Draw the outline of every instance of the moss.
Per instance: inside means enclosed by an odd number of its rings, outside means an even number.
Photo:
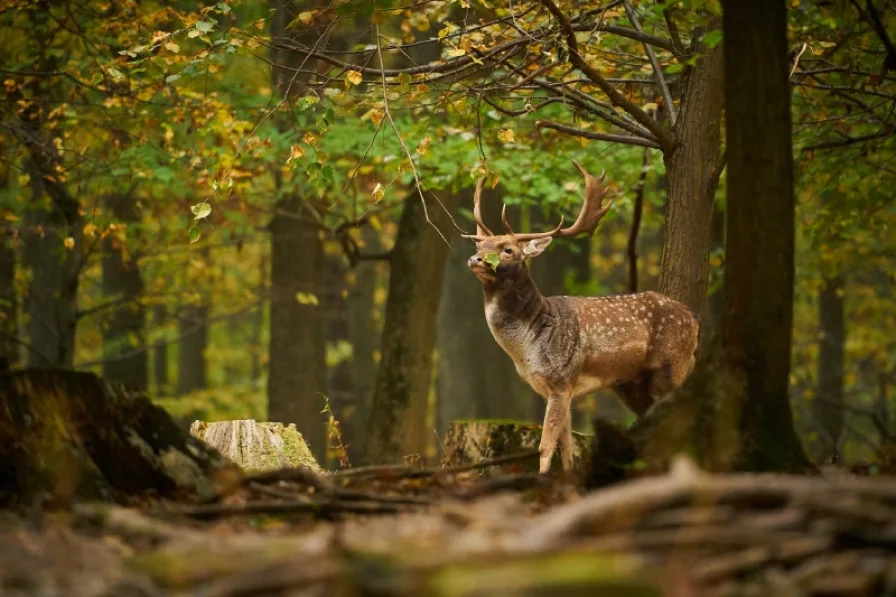
[[[493,563],[486,561],[479,563],[470,562],[443,567],[429,578],[425,593],[445,597],[464,597],[469,596],[559,594],[566,591],[571,591],[576,594],[592,591],[625,597],[658,596],[662,594],[660,588],[655,581],[650,580],[652,575],[645,575],[638,559],[627,556],[569,552],[558,554],[546,554]]]
[[[240,420],[208,423],[196,421],[191,427],[191,434],[221,451],[246,471],[262,471],[287,467],[305,466],[317,471],[321,469],[306,443],[302,435],[293,424],[286,426],[280,423],[266,422],[257,422],[253,420]]]

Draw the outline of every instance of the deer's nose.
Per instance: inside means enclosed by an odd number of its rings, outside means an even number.
[[[468,266],[471,267],[481,264],[482,260],[482,256],[474,255],[468,259]]]

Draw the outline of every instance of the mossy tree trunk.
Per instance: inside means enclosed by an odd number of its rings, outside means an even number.
[[[453,225],[448,214],[454,212],[458,202],[457,195],[444,193],[440,196],[443,207],[429,197],[427,206],[432,224],[426,222],[422,200],[416,191],[412,191],[406,199],[390,261],[389,289],[381,347],[381,357],[374,390],[368,435],[366,459],[370,462],[385,462],[396,461],[409,454],[425,454],[428,443],[434,439],[433,431],[425,425],[432,377],[433,352],[435,348],[437,319],[449,246],[436,229],[449,236]]]

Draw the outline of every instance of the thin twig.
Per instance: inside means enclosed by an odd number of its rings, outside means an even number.
[[[668,112],[671,125],[675,125],[677,117],[670,90],[659,62],[651,45],[646,40],[643,44],[645,51],[652,67],[657,84],[660,88]],[[643,31],[635,11],[629,2],[625,0],[624,5],[627,15],[635,30],[642,34]]]
[[[599,133],[574,127],[553,121],[547,120],[537,120],[535,124],[537,128],[545,128],[552,129],[579,137],[595,140],[619,143],[657,149],[662,149],[659,143],[639,137],[617,134]]]

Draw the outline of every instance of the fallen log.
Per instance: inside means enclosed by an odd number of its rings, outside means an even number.
[[[49,507],[66,507],[76,500],[95,500],[125,503],[149,496],[194,500],[214,495],[241,477],[239,469],[221,454],[180,429],[166,412],[143,395],[108,382],[91,373],[52,369],[26,369],[0,374],[0,506],[29,505],[39,502]]]

